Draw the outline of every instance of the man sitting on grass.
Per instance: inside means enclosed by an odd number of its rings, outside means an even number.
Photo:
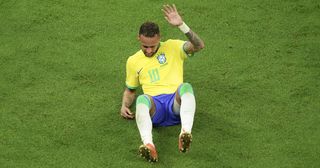
[[[183,83],[183,63],[185,59],[191,56],[196,52],[204,48],[204,43],[183,21],[176,8],[175,5],[164,5],[162,10],[168,23],[180,29],[187,37],[189,41],[175,40],[170,39],[164,42],[160,42],[160,33],[158,25],[152,22],[146,22],[141,25],[138,37],[142,49],[128,58],[126,68],[126,88],[123,94],[121,112],[121,116],[127,119],[132,119],[135,117],[143,144],[139,148],[140,154],[148,160],[154,162],[158,160],[158,155],[152,137],[152,130],[153,126],[167,126],[176,125],[181,123],[181,131],[178,137],[178,146],[180,151],[184,152],[188,151],[192,140],[191,130],[192,128],[196,105],[192,86],[188,83]],[[132,104],[135,98],[135,90],[141,84],[144,94],[137,97],[136,104],[136,114],[132,113],[129,108]]]

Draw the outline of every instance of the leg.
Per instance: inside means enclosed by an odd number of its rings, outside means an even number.
[[[180,110],[181,124],[181,131],[179,137],[179,150],[183,152],[185,152],[189,149],[192,138],[191,134],[196,106],[195,99],[192,86],[188,83],[183,83],[179,88],[176,95],[176,100],[174,101],[181,104]]]
[[[191,128],[192,130],[194,116],[195,112],[196,104],[192,86],[188,83],[183,83],[178,89],[176,92],[176,95],[173,107],[173,111],[176,113],[180,113],[181,120],[181,124],[182,130],[181,128],[181,133],[186,132],[191,133]],[[177,106],[181,108],[178,110]]]
[[[152,161],[157,161],[158,156],[153,143],[152,136],[152,125],[151,116],[153,116],[155,111],[155,106],[153,102],[152,97],[145,95],[141,95],[137,97],[136,106],[136,121],[140,134],[143,144],[139,148],[140,155],[146,158],[147,160]]]
[[[139,95],[136,101],[136,121],[141,137],[142,140],[144,144],[150,143],[153,144],[152,139],[152,124],[151,117],[154,113],[154,109],[155,109],[152,99],[152,98],[146,95]]]

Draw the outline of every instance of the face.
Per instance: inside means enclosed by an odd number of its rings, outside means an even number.
[[[153,36],[155,37],[146,37],[143,35],[139,35],[138,38],[140,42],[142,51],[144,52],[145,56],[150,57],[151,57],[156,53],[160,43],[160,36],[158,35]]]

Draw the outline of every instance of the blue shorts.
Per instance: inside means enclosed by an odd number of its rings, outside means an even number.
[[[180,115],[178,115],[174,114],[173,110],[173,106],[175,95],[175,93],[171,94],[164,94],[152,97],[155,105],[155,113],[152,119],[153,126],[157,127],[160,126],[168,126],[177,125],[181,123]]]

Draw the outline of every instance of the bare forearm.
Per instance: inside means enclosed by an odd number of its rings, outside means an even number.
[[[134,100],[135,96],[135,92],[133,91],[129,91],[131,90],[126,89],[123,94],[122,105],[122,106],[127,107],[129,108],[132,104]]]
[[[204,43],[198,35],[190,29],[190,31],[185,34],[189,40],[190,42],[193,46],[194,51],[197,51],[203,48],[204,48]]]

